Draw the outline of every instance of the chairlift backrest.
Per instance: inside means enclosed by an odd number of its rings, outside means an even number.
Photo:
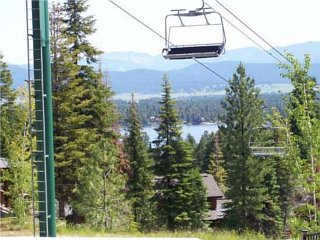
[[[167,15],[165,19],[165,47],[163,50],[163,56],[167,59],[181,59],[200,58],[217,57],[224,53],[226,40],[222,17],[218,12],[208,8],[203,8],[190,11],[187,11],[183,9],[173,10],[175,13]]]

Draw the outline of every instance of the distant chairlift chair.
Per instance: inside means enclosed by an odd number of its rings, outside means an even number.
[[[202,7],[198,9],[187,12],[185,9],[173,10],[174,14],[167,15],[165,19],[165,47],[162,52],[164,58],[172,60],[179,59],[205,58],[218,57],[225,52],[225,46],[226,40],[222,17],[219,13],[209,8]]]
[[[249,143],[249,147],[252,156],[259,157],[284,156],[287,154],[288,136],[285,128],[281,127],[264,126],[260,127],[252,128],[251,131]]]

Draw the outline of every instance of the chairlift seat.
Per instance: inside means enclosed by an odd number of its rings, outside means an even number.
[[[266,126],[252,128],[250,132],[249,144],[249,148],[252,156],[259,157],[283,156],[287,155],[288,149],[287,150],[288,142],[288,135],[284,127],[273,127],[268,125],[264,125]],[[256,139],[256,137],[261,138],[263,139]]]
[[[224,45],[222,44],[216,44],[214,45],[206,45],[180,46],[176,46],[168,48],[163,49],[163,57],[166,59],[174,60],[175,59],[183,59],[202,58],[218,57],[223,53],[224,49]]]
[[[251,146],[250,148],[251,152],[252,155],[258,157],[263,157],[280,156],[284,156],[286,154],[286,150],[285,147],[255,147]]]
[[[187,12],[183,9],[171,10],[176,13],[169,14],[165,18],[165,47],[162,52],[164,58],[169,60],[174,59],[181,59],[206,58],[218,57],[224,53],[226,40],[222,17],[221,14],[210,8],[204,8],[204,3],[201,8]]]

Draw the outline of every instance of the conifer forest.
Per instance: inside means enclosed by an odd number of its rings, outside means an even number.
[[[104,69],[99,64],[99,56],[103,53],[90,42],[90,36],[96,32],[94,16],[88,14],[89,5],[86,0],[52,2],[49,9],[51,52],[56,210],[56,220],[70,226],[83,226],[108,232],[124,232],[137,231],[143,233],[162,231],[235,231],[240,234],[249,230],[273,238],[281,237],[287,231],[298,237],[302,228],[312,232],[319,231],[320,219],[320,119],[319,80],[309,74],[312,56],[306,54],[302,63],[292,53],[286,53],[286,61],[277,65],[283,78],[288,78],[294,88],[287,94],[262,94],[254,79],[247,74],[245,64],[240,62],[227,81],[224,95],[205,98],[175,99],[172,95],[172,86],[169,75],[163,75],[161,98],[137,101],[133,92],[130,101],[114,100],[114,93]],[[37,172],[31,162],[35,136],[30,125],[29,110],[35,108],[33,101],[29,102],[27,87],[13,88],[14,79],[2,54],[0,54],[0,85],[1,99],[0,121],[1,161],[6,161],[8,168],[1,169],[0,182],[6,201],[4,206],[16,226],[23,228],[32,216],[32,197],[38,186],[31,183],[37,176]],[[182,124],[199,124],[204,120],[218,123],[217,132],[205,132],[197,143],[192,135],[182,138]],[[212,175],[222,196],[218,200],[219,218],[209,219],[210,205],[208,194],[209,190],[202,177],[208,175]],[[150,142],[142,128],[147,124],[153,125],[158,137]],[[120,134],[123,128],[126,134]]]

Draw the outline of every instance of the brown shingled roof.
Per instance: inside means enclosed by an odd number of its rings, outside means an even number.
[[[224,197],[224,195],[218,186],[214,178],[211,174],[203,173],[201,174],[203,181],[203,182],[205,186],[207,189],[207,197],[211,197],[222,198]]]

